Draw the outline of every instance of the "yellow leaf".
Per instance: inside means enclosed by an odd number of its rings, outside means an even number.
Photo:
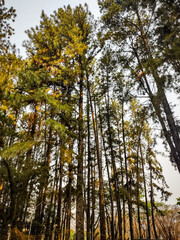
[[[13,120],[15,119],[12,113],[8,115],[10,116],[9,117]]]
[[[6,111],[8,109],[7,106],[3,105],[2,107],[1,105],[1,109]]]
[[[0,190],[4,189],[3,188],[3,183],[1,183],[0,186]]]
[[[36,110],[39,110],[40,106],[39,108],[39,105],[36,105]]]
[[[68,81],[66,80],[64,80],[64,84],[65,86],[68,85]]]
[[[45,92],[48,92],[52,89],[49,88],[45,90],[47,91]]]
[[[56,98],[60,97],[61,95],[61,93],[57,94],[56,93]]]

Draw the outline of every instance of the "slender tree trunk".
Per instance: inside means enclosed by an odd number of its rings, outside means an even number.
[[[118,142],[119,154],[120,159],[121,175],[121,184],[123,188],[124,185],[124,171],[123,164],[123,160],[121,156],[121,152],[120,139],[119,123],[118,119],[116,119],[118,132],[118,138],[119,144]],[[127,238],[126,233],[126,213],[125,198],[123,193],[123,226],[124,240],[128,239]]]
[[[44,221],[45,208],[46,204],[46,200],[48,185],[49,178],[50,162],[51,155],[52,143],[52,129],[50,126],[49,133],[49,137],[47,147],[47,152],[45,152],[45,157],[46,155],[45,161],[46,167],[45,172],[46,170],[46,176],[44,189],[42,203],[41,218],[40,216],[41,222],[42,224]]]
[[[134,240],[133,224],[132,209],[132,204],[130,190],[131,190],[129,184],[128,167],[126,152],[126,147],[125,134],[124,117],[124,100],[122,100],[122,125],[123,141],[124,154],[125,164],[126,181],[127,189],[127,191],[129,195],[127,196],[128,200],[129,219],[130,226],[130,230],[131,240]]]
[[[145,199],[146,209],[147,225],[148,239],[151,239],[151,231],[150,226],[149,213],[148,202],[147,195],[146,180],[144,166],[144,162],[142,150],[141,145],[140,147],[141,160],[142,164],[143,177],[144,187]]]
[[[83,181],[83,131],[84,133],[83,128],[83,73],[82,76],[80,78],[80,89],[79,108],[79,134],[78,153],[78,164],[77,183],[77,189],[76,208],[76,240],[84,240],[84,208],[83,189],[84,184]]]
[[[51,194],[50,202],[48,212],[46,224],[46,231],[45,236],[46,240],[49,240],[50,238],[50,225],[51,211],[53,205],[53,201],[54,195],[54,193],[55,195],[54,190]],[[53,184],[53,190],[55,187],[55,178]]]
[[[98,164],[99,180],[99,198],[100,216],[100,224],[101,240],[106,240],[106,230],[105,219],[104,202],[103,184],[102,164],[102,161],[100,157],[99,142],[98,137],[98,133],[97,126],[95,120],[94,114],[91,97],[90,95],[91,112],[92,112],[93,126],[95,138],[96,146],[96,151]],[[90,90],[89,93],[90,94]]]
[[[70,231],[71,215],[71,204],[72,196],[71,198],[72,188],[72,144],[70,139],[69,144],[70,157],[69,162],[69,178],[68,187],[67,204],[67,214],[66,229],[66,233],[65,240],[69,240],[70,236]]]
[[[66,205],[66,201],[64,201],[63,211],[61,212],[63,212],[62,216],[61,231],[61,240],[64,240],[65,238],[65,234],[66,224],[67,210]]]
[[[53,238],[55,237],[55,230],[57,225],[55,223],[54,225],[55,211],[56,202],[57,196],[56,198],[57,194],[56,195],[57,191],[57,185],[58,185],[57,181],[58,177],[56,176],[58,176],[57,167],[58,162],[58,158],[56,156],[55,169],[55,175],[53,185],[53,193],[52,191],[51,197],[49,209],[47,218],[46,229],[46,234],[45,236],[46,240],[50,240],[50,233],[52,230],[52,235],[54,235],[54,236],[51,237]],[[57,142],[56,140],[56,144],[57,146]],[[54,209],[53,207],[54,204]],[[52,214],[52,218],[51,216]],[[57,152],[56,153],[57,155]]]
[[[115,194],[117,206],[118,219],[119,237],[120,240],[122,239],[122,218],[121,207],[120,198],[119,187],[119,183],[117,173],[115,159],[113,148],[112,139],[111,127],[110,120],[109,100],[109,92],[108,95],[108,100],[106,101],[107,113],[108,132],[109,134],[109,144],[111,157],[111,161],[113,169],[114,180],[115,190]]]
[[[96,146],[96,151],[98,164],[99,178],[99,187],[100,197],[99,201],[100,207],[100,224],[101,240],[106,240],[106,232],[105,215],[105,208],[104,197],[103,180],[102,164],[102,160],[100,156],[99,142],[98,135],[97,119],[96,112],[96,106],[95,109],[95,119],[93,114],[92,101],[91,103],[91,109],[93,121],[93,125],[95,138]],[[91,100],[91,97],[90,98]]]
[[[41,184],[39,191],[36,203],[35,217],[34,220],[32,227],[32,230],[35,235],[39,236],[40,232],[41,234],[41,229],[42,229],[40,216],[41,216],[42,205],[42,201],[43,191],[42,186]]]
[[[16,216],[16,199],[15,188],[12,176],[10,167],[6,160],[4,159],[2,159],[2,161],[7,171],[9,183],[10,191],[10,207],[9,214],[7,219],[12,229],[14,227],[14,223]]]
[[[105,207],[106,217],[106,222],[107,228],[108,238],[109,240],[113,238],[111,237],[112,235],[111,230],[112,232],[111,224],[112,226],[112,221],[111,220],[108,213],[107,207]]]
[[[23,210],[22,223],[24,223],[25,225],[27,214],[27,212],[31,196],[33,188],[33,181],[30,180],[29,185],[28,187],[27,185],[27,193],[25,205],[24,212]]]
[[[97,120],[96,116],[94,116],[94,113],[93,108],[91,95],[89,86],[89,82],[88,84],[88,88],[90,100],[91,110],[93,123],[94,137],[95,135],[96,150],[98,166],[99,178],[99,199],[100,217],[100,226],[101,240],[106,240],[106,232],[105,215],[105,209],[104,204],[105,206],[104,199],[103,181],[102,164],[102,160],[100,156],[99,143],[98,135]]]
[[[139,181],[139,152],[141,141],[141,133],[140,131],[139,136],[137,150],[137,166],[136,164],[137,170],[136,172],[137,176],[137,210],[138,220],[139,234],[141,240],[142,237],[141,223],[140,212],[140,201],[139,190],[140,186]]]
[[[60,141],[60,158],[59,162],[60,160],[59,175],[59,182],[58,197],[58,201],[57,214],[56,218],[57,230],[57,240],[60,240],[61,236],[61,221],[62,223],[61,219],[62,203],[62,183],[63,175],[62,177],[63,171],[64,154],[64,146],[62,138]]]
[[[105,143],[104,136],[102,128],[102,121],[101,114],[99,114],[100,121],[100,125],[101,135],[103,141],[103,145],[105,157],[106,164],[108,177],[108,181],[110,194],[111,210],[111,217],[110,221],[111,227],[111,239],[113,240],[115,239],[114,232],[114,207],[113,202],[112,189],[110,176],[109,169],[109,165],[108,158],[107,156]]]
[[[95,158],[93,158],[91,163],[91,176],[92,192],[92,198],[91,196],[92,206],[91,221],[91,240],[94,240],[95,226],[95,205],[96,201],[95,194],[95,160],[93,160]]]
[[[149,161],[150,177],[150,185],[151,191],[150,193],[151,205],[152,221],[153,228],[154,232],[155,239],[158,239],[156,228],[155,224],[154,209],[154,199],[153,184],[152,180],[153,178],[152,173],[152,169],[151,162]]]
[[[91,238],[91,230],[90,213],[90,173],[91,169],[90,168],[91,162],[91,158],[90,141],[90,116],[89,109],[90,111],[89,102],[89,94],[87,89],[87,119],[88,135],[88,181],[87,198],[87,240],[90,240]],[[87,78],[88,80],[88,77]]]
[[[58,187],[59,177],[58,179],[59,175],[58,176],[59,169],[58,162],[59,156],[59,152],[58,147],[59,149],[58,143],[58,139],[56,139],[56,155],[55,170],[55,185],[54,196],[53,203],[52,218],[51,216],[52,220],[50,225],[51,227],[51,232],[52,230],[53,232],[55,225],[57,229],[56,218],[56,206],[57,208],[56,204],[59,196],[58,195]],[[55,234],[54,238],[55,237],[56,238],[56,230],[54,234]]]

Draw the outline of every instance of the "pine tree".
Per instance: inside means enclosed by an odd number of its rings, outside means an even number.
[[[174,115],[168,102],[165,91],[169,88],[168,80],[169,78],[166,73],[168,60],[161,52],[161,47],[159,47],[159,41],[164,37],[164,43],[166,42],[166,38],[172,36],[175,41],[176,49],[178,46],[176,40],[178,37],[179,28],[177,26],[175,31],[171,30],[171,34],[160,34],[160,32],[163,32],[163,27],[166,28],[175,16],[178,18],[177,14],[174,9],[176,5],[178,10],[179,4],[175,1],[173,4],[171,11],[171,20],[168,19],[167,22],[163,22],[164,26],[161,27],[163,16],[162,12],[166,9],[167,10],[168,2],[163,3],[160,1],[120,1],[117,3],[113,1],[98,1],[103,14],[102,18],[106,29],[106,38],[111,35],[113,41],[118,48],[121,55],[121,60],[125,67],[131,71],[130,75],[133,81],[138,83],[140,88],[143,88],[146,93],[149,97],[157,117],[160,123],[165,137],[171,151],[171,155],[175,162],[178,169],[179,169],[179,156],[180,142],[178,130]],[[172,84],[176,82],[176,77],[173,70],[170,75]],[[125,55],[125,51],[122,50],[125,48],[128,54]],[[178,56],[174,60],[178,63]],[[159,34],[157,38],[155,38],[156,34]],[[148,16],[145,14],[148,10]],[[170,68],[174,69],[175,65]]]

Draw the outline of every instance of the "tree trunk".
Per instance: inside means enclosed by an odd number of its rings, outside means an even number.
[[[105,217],[104,202],[104,198],[103,181],[102,164],[102,159],[100,157],[99,143],[98,136],[97,123],[96,125],[94,114],[91,97],[90,92],[89,90],[90,101],[91,109],[91,110],[93,122],[94,136],[95,134],[96,151],[98,164],[99,180],[99,199],[100,217],[100,226],[101,240],[106,240],[106,232]]]
[[[141,141],[141,131],[140,131],[138,140],[137,153],[137,166],[136,164],[137,170],[136,172],[137,176],[137,210],[138,220],[139,234],[140,240],[142,237],[141,223],[140,212],[140,203],[139,188],[140,188],[139,181],[139,152]],[[142,126],[140,127],[143,127],[143,122],[142,124],[141,122]]]
[[[45,222],[44,221],[44,218],[46,202],[46,198],[48,186],[49,175],[50,165],[51,152],[52,146],[52,129],[50,126],[49,133],[49,137],[47,147],[47,152],[45,152],[45,163],[46,167],[45,172],[46,170],[45,182],[43,195],[42,204],[41,217],[40,215],[41,223]]]
[[[104,151],[106,164],[108,177],[108,181],[110,194],[111,210],[111,217],[110,221],[111,227],[111,238],[109,239],[115,240],[114,231],[114,206],[113,202],[112,189],[110,176],[109,169],[109,164],[107,156],[105,143],[103,131],[102,127],[102,123],[101,113],[99,114],[100,122],[101,137],[102,137]]]
[[[106,240],[106,232],[105,215],[104,198],[103,181],[102,164],[102,160],[100,156],[99,141],[98,136],[97,119],[95,115],[94,117],[94,114],[91,95],[89,83],[88,81],[88,87],[90,102],[92,117],[93,123],[94,137],[95,135],[96,150],[98,166],[99,178],[99,199],[100,217],[100,226],[101,240]],[[96,116],[96,112],[95,110],[95,114]]]
[[[91,229],[90,212],[90,173],[91,169],[90,168],[91,162],[91,158],[90,141],[90,116],[89,109],[90,111],[89,102],[89,94],[87,89],[87,119],[88,135],[88,181],[87,198],[87,240],[90,240],[91,238]],[[88,82],[88,78],[87,76],[87,80]]]
[[[84,240],[84,208],[83,189],[84,184],[83,181],[83,131],[84,133],[83,128],[83,73],[82,76],[80,78],[80,89],[79,108],[79,134],[78,153],[78,164],[77,183],[77,189],[76,208],[76,240]]]
[[[62,177],[63,171],[64,154],[64,146],[62,138],[60,141],[60,157],[59,162],[60,160],[59,175],[59,182],[58,199],[57,216],[56,216],[57,232],[57,240],[60,240],[61,238],[61,221],[62,223],[61,219],[62,203],[62,183],[63,175]]]
[[[150,187],[151,191],[150,193],[151,205],[152,221],[153,228],[154,232],[155,239],[158,239],[156,228],[155,224],[154,209],[154,198],[153,185],[152,178],[153,180],[152,171],[151,161],[149,159],[149,163],[150,177]]]
[[[123,160],[121,156],[121,152],[120,139],[119,123],[118,119],[116,119],[117,124],[118,138],[119,144],[118,142],[119,154],[120,161],[121,173],[121,185],[123,188],[124,184],[124,171],[123,164]],[[127,238],[126,233],[126,214],[125,197],[123,193],[123,226],[124,240],[128,239]]]
[[[142,164],[143,177],[144,187],[145,198],[146,210],[147,226],[147,231],[148,229],[147,233],[149,234],[147,234],[149,239],[151,239],[151,231],[150,226],[149,213],[148,202],[147,195],[146,180],[144,166],[144,162],[142,150],[140,145],[141,162]]]
[[[70,231],[71,215],[71,203],[72,197],[71,198],[72,187],[72,144],[70,139],[69,144],[70,157],[69,162],[69,174],[68,187],[67,204],[67,214],[66,229],[66,233],[65,240],[69,240],[70,236]]]
[[[124,156],[125,163],[125,167],[126,181],[127,191],[129,195],[127,196],[128,202],[129,218],[130,230],[131,240],[134,240],[133,224],[132,211],[132,204],[130,190],[129,181],[128,170],[128,166],[126,152],[126,145],[125,136],[124,119],[124,100],[122,100],[122,126],[123,140]]]
[[[119,183],[117,173],[116,167],[115,158],[113,150],[112,139],[111,127],[110,120],[109,100],[109,92],[108,95],[108,100],[106,100],[107,116],[108,129],[109,137],[109,144],[111,157],[111,161],[113,169],[114,180],[115,190],[115,194],[117,206],[118,219],[119,235],[119,239],[121,240],[122,238],[122,218],[121,207],[120,198],[119,187]]]
[[[92,159],[91,166],[91,175],[92,191],[92,198],[91,196],[92,206],[91,221],[91,240],[94,240],[95,226],[95,206],[96,202],[95,193],[95,160]]]

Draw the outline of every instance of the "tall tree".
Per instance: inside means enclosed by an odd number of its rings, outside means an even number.
[[[171,155],[179,171],[180,171],[180,139],[177,124],[169,103],[166,96],[166,92],[169,88],[169,79],[171,79],[171,87],[176,81],[176,76],[173,69],[179,64],[179,58],[178,53],[174,59],[176,63],[168,67],[172,69],[171,73],[166,74],[167,70],[167,65],[171,54],[167,49],[161,54],[161,45],[159,42],[167,43],[167,38],[171,36],[174,39],[176,51],[179,47],[176,40],[179,38],[179,27],[170,28],[171,21],[175,21],[173,26],[176,26],[176,22],[179,17],[175,9],[175,7],[179,10],[179,4],[177,1],[173,1],[173,5],[171,9],[171,17],[164,22],[162,20],[164,16],[162,13],[165,9],[168,14],[168,1],[163,2],[161,1],[108,1],[104,0],[98,2],[103,13],[102,19],[106,28],[108,33],[106,37],[111,35],[113,41],[119,49],[120,51],[122,62],[124,62],[124,66],[131,71],[131,76],[135,83],[137,81],[145,91],[149,97],[157,117],[161,125],[163,133],[171,151]],[[174,54],[173,46],[171,44],[171,53]],[[166,34],[164,29],[168,29],[169,32]],[[168,51],[169,57],[166,56]],[[156,33],[158,37],[155,39]],[[127,49],[124,52],[123,49]]]

